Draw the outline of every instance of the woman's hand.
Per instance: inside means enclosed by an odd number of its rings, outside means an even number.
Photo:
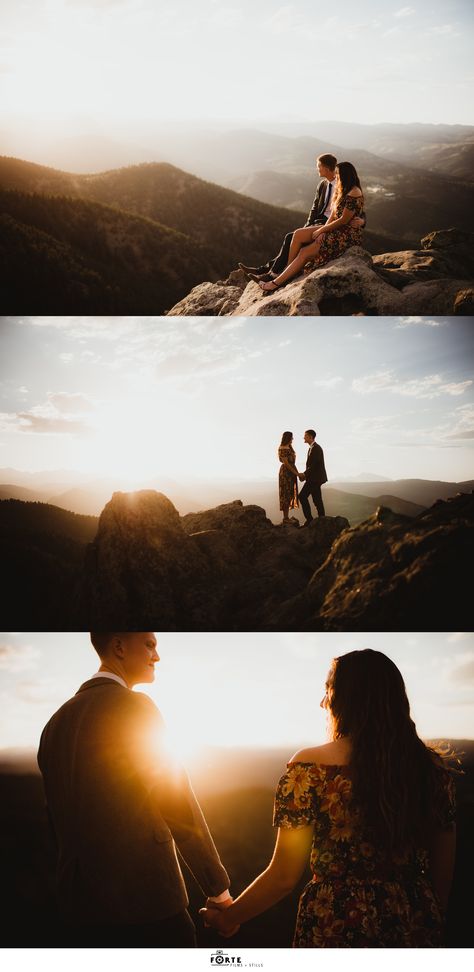
[[[228,938],[236,934],[239,931],[240,925],[233,924],[231,912],[232,906],[223,907],[208,901],[208,906],[199,910],[203,918],[205,927],[211,927],[218,931],[223,937]]]
[[[316,229],[312,235],[312,238],[314,242],[318,237],[320,235],[323,233],[323,228],[322,226],[317,229]]]

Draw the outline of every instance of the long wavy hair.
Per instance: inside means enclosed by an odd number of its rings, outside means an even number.
[[[336,184],[332,209],[335,210],[341,198],[349,193],[355,186],[362,190],[361,184],[356,170],[354,166],[351,162],[344,161],[339,163],[336,168]]]
[[[289,431],[285,431],[282,435],[280,446],[290,445],[293,437],[293,433]]]
[[[430,827],[439,824],[437,801],[440,790],[440,774],[449,774],[440,755],[425,745],[418,735],[413,721],[402,675],[394,663],[381,652],[368,649],[350,652],[333,660],[326,684],[326,705],[329,713],[333,739],[350,736],[351,744],[350,770],[352,783],[352,803],[362,825],[368,828],[378,842],[392,851],[401,851],[426,841]]]

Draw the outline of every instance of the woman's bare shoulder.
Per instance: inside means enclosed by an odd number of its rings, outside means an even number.
[[[342,765],[348,762],[350,754],[350,745],[348,740],[344,738],[333,741],[319,746],[306,748],[295,753],[289,762],[309,762],[317,764],[336,765]]]
[[[354,185],[348,194],[348,195],[352,197],[358,197],[362,196],[362,192],[360,188]]]

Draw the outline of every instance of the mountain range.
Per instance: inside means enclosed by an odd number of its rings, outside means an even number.
[[[470,230],[469,210],[474,197],[474,187],[460,167],[446,166],[447,172],[421,168],[389,150],[386,133],[380,135],[382,155],[357,146],[348,153],[343,145],[328,144],[320,137],[279,135],[270,132],[238,131],[211,133],[195,133],[161,142],[161,157],[172,161],[148,162],[91,174],[70,173],[9,157],[0,158],[1,282],[6,313],[165,313],[198,284],[228,276],[240,260],[256,266],[277,252],[284,234],[305,223],[318,180],[313,161],[322,151],[333,151],[339,158],[348,154],[359,169],[364,187],[368,226],[364,234],[364,246],[372,255],[417,247],[422,236],[432,230]],[[457,133],[465,156],[471,146],[471,130]],[[444,135],[442,145],[453,154],[458,143]],[[417,154],[437,143],[419,137]]]
[[[355,525],[374,513],[379,506],[388,506],[395,512],[414,517],[438,499],[446,499],[458,492],[469,492],[474,489],[474,480],[461,482],[412,479],[393,480],[373,477],[367,482],[364,475],[360,478],[330,482],[323,489],[326,510],[329,516],[341,515],[346,517],[351,525]],[[97,517],[112,494],[117,488],[117,483],[111,478],[94,479],[63,471],[28,473],[6,468],[0,470],[0,500],[16,499],[27,502],[44,503],[75,513]],[[153,489],[166,493],[182,514],[205,510],[211,502],[217,505],[231,501],[237,493],[245,504],[258,504],[264,508],[270,520],[277,525],[281,518],[276,480],[214,480],[211,487],[207,480],[192,479],[185,485],[168,477],[153,477],[142,483],[142,488]]]

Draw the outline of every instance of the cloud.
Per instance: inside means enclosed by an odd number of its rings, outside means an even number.
[[[340,376],[334,376],[334,377],[316,380],[313,383],[315,387],[323,388],[328,389],[333,389],[343,381],[343,378]]]
[[[36,648],[27,645],[17,646],[8,643],[0,644],[0,669],[6,670],[12,672],[19,672],[28,670],[36,667],[39,652]]]
[[[78,412],[89,412],[94,410],[94,404],[88,397],[80,393],[57,392],[48,394],[48,399],[57,410],[64,414],[75,414]]]
[[[19,411],[15,413],[0,413],[0,424],[7,428],[16,428],[21,432],[48,434],[86,435],[91,433],[91,426],[82,418],[85,412],[92,413],[95,408],[94,403],[86,396],[80,393],[55,392],[46,394],[48,400],[25,411]]]
[[[470,687],[474,685],[474,653],[467,653],[463,656],[458,656],[455,661],[450,673],[450,680],[460,684],[466,688]]]
[[[363,395],[381,392],[388,392],[403,396],[424,399],[433,399],[445,394],[453,396],[460,396],[474,383],[470,379],[460,382],[447,382],[438,374],[430,375],[414,379],[402,380],[398,378],[393,371],[386,370],[377,372],[352,381],[352,390]]]
[[[443,437],[450,440],[455,439],[469,439],[474,438],[474,405],[470,404],[457,407],[454,412],[455,422],[454,428],[451,428],[448,434],[445,431]]]
[[[413,15],[417,12],[414,8],[407,6],[399,9],[398,11],[394,12],[393,16],[397,18],[405,18]]]
[[[443,326],[444,322],[419,316],[407,316],[409,317],[400,318],[399,322],[396,326],[397,329],[405,328],[413,325],[417,325],[435,327]]]
[[[429,33],[433,34],[436,36],[450,36],[455,37],[459,36],[459,33],[454,25],[450,24],[443,24],[445,25],[434,26],[429,29]]]

